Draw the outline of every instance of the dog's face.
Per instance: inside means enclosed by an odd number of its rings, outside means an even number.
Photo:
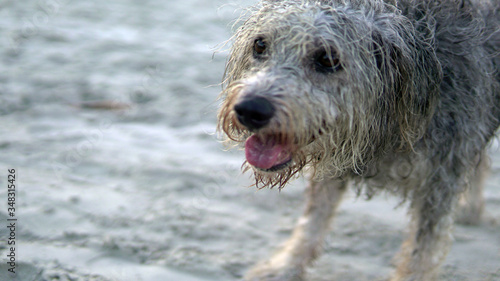
[[[345,6],[336,6],[332,3],[293,1],[262,3],[261,7],[252,14],[237,31],[225,74],[225,88],[221,96],[223,101],[219,114],[219,126],[231,140],[245,144],[247,168],[255,170],[256,184],[281,187],[308,163],[318,175],[340,175],[349,170],[360,172],[378,154],[399,146],[410,145],[421,135],[432,112],[432,107],[439,69],[431,77],[420,74],[419,67],[437,67],[434,54],[425,48],[414,50],[421,43],[413,37],[413,29],[404,21],[401,25],[394,24],[382,4],[370,13]]]

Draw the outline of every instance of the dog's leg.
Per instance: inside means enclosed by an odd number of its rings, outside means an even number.
[[[436,280],[441,263],[443,262],[449,250],[451,243],[451,231],[453,223],[452,214],[452,210],[457,198],[453,191],[453,187],[441,186],[439,181],[431,188],[424,188],[415,193],[411,206],[411,214],[410,233],[409,238],[403,243],[400,254],[396,257],[397,269],[391,281],[429,281]]]
[[[485,179],[489,171],[489,162],[487,156],[483,154],[480,158],[478,163],[469,181],[469,185],[463,195],[461,196],[456,214],[456,221],[459,223],[470,225],[478,224],[481,220],[481,218],[484,208],[483,186],[484,186]]]
[[[279,281],[302,280],[305,267],[313,261],[319,254],[332,217],[336,209],[339,204],[346,189],[346,182],[336,179],[327,179],[317,182],[311,181],[307,190],[307,205],[304,213],[299,219],[295,227],[291,236],[282,249],[273,255],[270,260],[259,264],[249,271],[244,280],[259,281]]]

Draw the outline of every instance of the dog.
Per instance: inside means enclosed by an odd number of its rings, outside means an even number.
[[[393,193],[408,201],[411,218],[409,235],[396,258],[396,268],[390,280],[421,281],[436,280],[450,246],[454,212],[457,208],[460,196],[471,198],[461,209],[460,218],[467,223],[476,223],[482,213],[481,185],[487,170],[486,148],[500,126],[500,17],[498,1],[488,0],[268,0],[261,2],[242,18],[233,38],[224,76],[218,127],[228,141],[244,147],[246,159],[243,169],[253,171],[256,187],[277,187],[281,190],[290,180],[305,173],[310,177],[306,208],[285,245],[268,260],[260,263],[247,273],[245,280],[304,280],[304,269],[318,256],[331,220],[350,182],[354,183],[358,192],[370,197],[383,190]]]

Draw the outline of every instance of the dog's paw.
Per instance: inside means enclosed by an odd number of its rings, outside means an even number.
[[[253,268],[245,275],[244,280],[247,281],[303,281],[303,268],[299,267],[281,267],[273,266],[270,262],[264,263],[258,265]]]

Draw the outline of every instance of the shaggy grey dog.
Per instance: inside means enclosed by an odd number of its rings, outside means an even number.
[[[219,128],[234,142],[244,144],[246,157],[245,169],[254,171],[257,187],[282,187],[300,171],[306,170],[312,178],[307,191],[308,201],[306,209],[285,246],[268,260],[259,264],[247,274],[246,280],[302,280],[305,267],[318,255],[332,216],[350,180],[356,184],[358,192],[371,196],[381,190],[389,190],[410,202],[410,233],[396,259],[397,268],[391,280],[434,280],[450,246],[452,214],[464,190],[470,195],[465,202],[459,217],[466,222],[473,223],[478,220],[482,210],[481,185],[486,168],[484,151],[500,124],[500,17],[498,1],[480,0],[296,0],[270,1],[259,2],[244,19],[233,38],[234,42],[226,68],[221,108],[219,114]]]

